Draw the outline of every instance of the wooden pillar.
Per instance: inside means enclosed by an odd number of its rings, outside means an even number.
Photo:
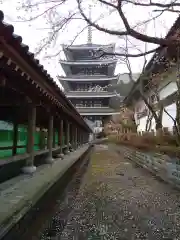
[[[75,127],[75,149],[79,148],[78,147],[78,134],[77,127]]]
[[[82,146],[85,142],[85,140],[84,131],[82,131]]]
[[[80,129],[79,133],[80,143],[80,147],[82,144],[82,131]]]
[[[64,145],[63,141],[64,133],[63,128],[63,124],[64,124],[62,119],[61,118],[59,131],[59,135],[58,138],[59,136],[58,142],[59,140],[60,152],[63,153],[63,143]]]
[[[70,129],[69,122],[67,122],[66,127],[66,135],[65,140],[66,138],[66,154],[70,153],[69,152],[69,145],[70,141],[69,143],[70,137],[69,139]]]
[[[89,135],[86,131],[85,133],[85,143],[88,143],[89,137]]]
[[[52,115],[51,114],[50,112],[48,127],[48,131],[47,142],[48,153],[47,156],[45,160],[46,163],[52,163],[53,161],[52,155],[53,143],[53,136],[54,130],[53,125],[54,119]]]
[[[57,147],[56,146],[56,129],[54,127],[53,132],[53,148]]]
[[[69,150],[72,151],[73,145],[73,126],[71,122],[69,125]]]
[[[28,135],[27,148],[27,152],[29,155],[29,156],[26,162],[26,166],[24,167],[23,167],[22,171],[25,173],[31,174],[36,171],[36,167],[34,165],[34,133],[36,129],[36,107],[32,105],[29,107],[28,114]]]
[[[82,132],[82,144],[86,143],[85,142],[85,134],[83,130]]]
[[[80,145],[80,131],[78,127],[77,129],[77,147],[81,146]]]
[[[43,128],[40,128],[40,141],[39,145],[41,150],[44,149],[45,149],[45,133]]]
[[[73,145],[74,151],[77,147],[77,136],[76,138],[77,133],[77,129],[75,123],[73,126]]]
[[[71,149],[69,150],[73,151],[74,147],[74,126],[72,122],[70,129],[70,139]]]
[[[58,145],[60,148],[60,153],[58,153],[56,157],[57,157],[62,159],[64,155],[63,152],[63,121],[61,118],[60,123],[60,125],[58,129]]]
[[[69,135],[68,133],[69,139],[69,149],[68,147],[69,152],[71,152],[72,146],[72,123],[69,123],[69,131],[68,129]]]
[[[77,130],[77,138],[78,148],[80,145],[80,136],[79,127]]]
[[[17,122],[14,122],[13,127],[13,151],[12,152],[13,156],[16,155],[17,151],[17,147],[18,135],[18,126]]]
[[[82,139],[81,130],[79,130],[79,143],[80,147],[82,143]]]

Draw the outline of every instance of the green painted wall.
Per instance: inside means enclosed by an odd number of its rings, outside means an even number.
[[[0,147],[8,147],[13,146],[13,125],[2,121],[0,121]],[[25,126],[19,126],[18,129],[18,135],[17,150],[17,154],[21,154],[26,153],[27,139],[27,127]],[[34,134],[34,150],[36,151],[40,150],[40,147],[41,133],[37,131]],[[10,149],[6,150],[0,150],[0,159],[3,159],[12,156],[12,150]],[[55,136],[55,142],[57,146],[58,144],[58,132],[56,129]],[[44,138],[42,140],[45,146],[47,145],[47,140],[44,134]],[[64,144],[64,135],[63,137],[63,146]],[[25,146],[23,147],[19,147],[18,149],[18,146]]]

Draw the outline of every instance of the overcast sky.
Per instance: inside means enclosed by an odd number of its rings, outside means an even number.
[[[15,29],[15,33],[21,35],[25,44],[29,45],[31,51],[34,52],[37,47],[39,42],[45,37],[46,37],[48,32],[47,27],[45,23],[45,19],[41,18],[33,22],[15,22],[14,20],[20,15],[25,15],[17,9],[18,5],[18,0],[6,0],[1,4],[1,8],[5,15],[5,21],[14,25]],[[55,44],[51,46],[51,48],[44,50],[42,54],[38,57],[43,65],[55,80],[57,75],[62,75],[63,72],[58,61],[60,57],[64,57],[61,55],[50,59],[46,59],[45,56],[58,52],[62,43],[69,43],[69,40],[81,29],[86,25],[81,21],[79,22],[73,22],[65,32],[60,34],[58,39]],[[150,24],[145,30],[150,34],[154,33],[155,35],[160,36],[165,35],[170,27],[171,27],[177,16],[178,15],[172,14],[165,14],[164,17],[154,23]],[[93,43],[104,44],[111,43],[115,42],[120,45],[121,41],[117,37],[113,37],[107,34],[101,33],[97,31],[93,31]],[[131,23],[135,22],[138,18],[144,20],[142,19],[147,19],[148,10],[146,12],[143,8],[139,9],[130,8],[132,9],[126,9],[128,17]],[[117,29],[119,19],[116,14],[104,19],[103,25],[105,23],[110,29],[112,26]],[[135,59],[131,61],[134,72],[139,72],[142,66],[142,59]],[[76,40],[75,44],[87,43],[87,28]],[[94,19],[101,14],[102,9],[97,7],[92,10]],[[116,69],[116,73],[123,73],[127,71],[125,67],[119,63]],[[72,4],[67,6],[63,11],[69,10],[74,7],[75,1],[71,0]],[[35,14],[40,10],[38,9]],[[85,0],[88,2],[90,0]],[[145,29],[140,29],[143,31]],[[156,32],[154,29],[155,26]],[[145,47],[141,45],[141,47]]]

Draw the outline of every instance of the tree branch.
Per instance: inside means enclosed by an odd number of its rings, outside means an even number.
[[[125,0],[125,2],[130,3],[136,6],[147,7],[152,7],[167,8],[176,7],[180,7],[180,3],[177,3],[177,0],[172,1],[171,3],[165,4],[157,2],[149,1],[149,3],[136,2],[136,1],[129,0]]]
[[[118,0],[118,4],[117,9],[122,20],[124,24],[126,31],[121,31],[113,30],[102,27],[98,24],[95,24],[92,20],[88,18],[82,9],[80,0],[76,0],[78,5],[78,10],[79,8],[80,13],[87,23],[94,27],[98,30],[112,35],[120,36],[124,36],[128,35],[138,40],[149,43],[156,44],[161,46],[176,45],[180,42],[175,39],[171,40],[162,38],[154,37],[138,32],[132,28],[130,26],[127,19],[124,14],[122,10],[121,3],[122,5],[122,0]],[[105,2],[104,4],[106,4]]]

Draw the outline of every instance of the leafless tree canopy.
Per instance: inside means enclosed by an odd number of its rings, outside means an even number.
[[[114,36],[122,42],[128,40],[128,47],[125,43],[116,53],[119,57],[140,57],[152,53],[160,47],[171,45],[179,45],[179,40],[175,38],[171,38],[159,35],[160,30],[156,28],[156,22],[161,20],[165,14],[171,14],[167,16],[176,19],[180,11],[180,5],[179,0],[155,0],[157,1],[149,0],[25,0],[21,1],[18,9],[23,10],[27,13],[24,15],[19,12],[19,15],[23,21],[32,21],[42,17],[46,20],[48,36],[42,40],[38,52],[56,42],[60,34],[74,24],[74,28],[77,28],[76,34],[73,38],[71,43],[73,43],[78,37],[87,27],[89,24],[94,29]],[[147,48],[146,51],[138,50],[137,45],[147,43],[151,45],[150,49]],[[135,52],[133,46],[134,42],[137,43]],[[89,14],[89,7],[91,4],[91,17]],[[81,27],[77,27],[77,23],[82,23]],[[129,50],[131,45],[132,51],[128,51],[127,46]],[[151,30],[147,29],[149,25]]]

